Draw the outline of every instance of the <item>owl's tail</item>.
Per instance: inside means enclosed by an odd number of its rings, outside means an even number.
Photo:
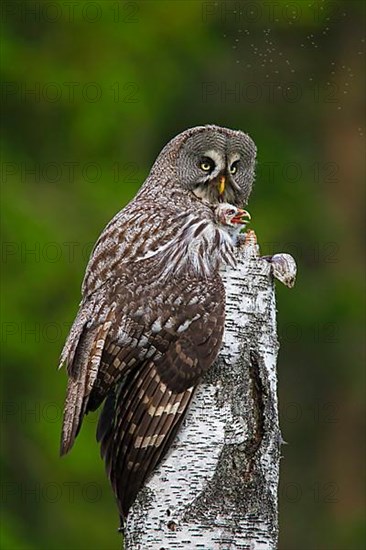
[[[61,438],[60,455],[66,454],[72,447],[76,437],[81,427],[82,422],[87,406],[90,393],[98,374],[101,358],[105,343],[111,324],[111,320],[107,320],[101,325],[89,328],[85,324],[76,343],[74,352],[70,357],[70,363],[67,356],[64,360],[66,360],[69,377],[64,412]]]

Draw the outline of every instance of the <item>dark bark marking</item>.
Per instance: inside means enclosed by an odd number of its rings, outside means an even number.
[[[252,434],[246,446],[246,455],[248,459],[248,468],[245,474],[246,479],[249,478],[254,466],[255,455],[259,448],[263,439],[265,428],[265,417],[264,413],[265,405],[265,399],[266,391],[261,379],[259,357],[256,351],[252,350],[250,353],[250,359],[248,363],[249,380],[250,386],[250,391],[252,399],[252,417],[254,422]]]

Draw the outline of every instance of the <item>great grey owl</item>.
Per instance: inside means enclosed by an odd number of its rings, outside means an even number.
[[[225,264],[235,264],[233,227],[246,221],[247,212],[238,209],[246,204],[251,191],[254,175],[256,146],[246,133],[211,125],[189,129],[176,136],[163,148],[136,197],[111,220],[97,241],[88,264],[82,287],[82,301],[61,355],[60,366],[65,363],[69,376],[61,439],[61,455],[69,451],[81,426],[84,415],[104,404],[97,430],[97,437],[119,508],[122,526],[139,490],[171,445],[199,381],[217,357],[222,340],[225,315],[225,293],[219,270]]]

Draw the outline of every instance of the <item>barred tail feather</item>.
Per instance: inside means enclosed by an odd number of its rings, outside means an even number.
[[[101,326],[88,329],[84,328],[77,345],[73,363],[68,366],[69,376],[62,428],[60,454],[64,455],[71,449],[82,424],[83,417],[86,411],[89,396],[98,373],[101,358],[105,343],[111,324],[111,320],[107,319]]]

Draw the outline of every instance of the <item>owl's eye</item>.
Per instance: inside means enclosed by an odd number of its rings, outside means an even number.
[[[210,159],[208,158],[204,158],[200,163],[200,167],[203,171],[207,172],[211,172],[214,168],[215,166],[214,162]]]
[[[235,161],[230,167],[229,169],[230,173],[231,174],[235,174],[237,172],[237,168],[238,164],[239,161]]]

